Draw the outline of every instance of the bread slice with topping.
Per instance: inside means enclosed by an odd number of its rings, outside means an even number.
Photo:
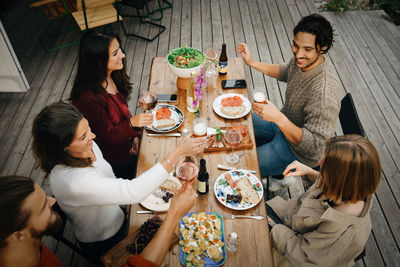
[[[254,204],[258,203],[259,199],[259,195],[251,184],[248,178],[243,178],[239,179],[236,186],[240,194],[245,201],[249,203]]]

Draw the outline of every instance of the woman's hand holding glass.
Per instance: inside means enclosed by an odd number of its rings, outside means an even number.
[[[133,125],[135,127],[142,127],[152,125],[154,117],[152,113],[142,113],[131,117],[130,119],[131,125]]]
[[[284,176],[289,177],[294,176],[298,176],[307,175],[310,179],[311,180],[315,180],[315,178],[317,178],[319,174],[319,172],[304,164],[296,160],[297,161],[294,161],[287,166],[283,173]]]
[[[169,173],[173,170],[174,166],[177,166],[179,159],[183,156],[194,156],[200,153],[202,153],[207,143],[207,137],[205,137],[191,138],[190,136],[186,136],[180,141],[171,153],[167,156],[166,161],[170,163],[170,165],[174,165],[173,166],[165,165],[164,166]]]

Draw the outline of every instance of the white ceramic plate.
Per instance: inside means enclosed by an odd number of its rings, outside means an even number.
[[[225,206],[231,209],[236,210],[246,210],[251,208],[257,205],[263,196],[263,187],[261,182],[259,178],[252,174],[244,171],[236,170],[228,171],[221,174],[216,180],[214,184],[214,193],[219,202]],[[248,178],[251,183],[258,194],[259,198],[258,202],[253,204],[243,201],[239,203],[227,202],[226,200],[227,194],[239,194],[236,189],[232,188],[226,181],[225,176],[227,173],[231,174],[232,180],[236,181],[244,177]]]
[[[151,194],[139,204],[143,205],[142,206],[150,210],[155,211],[161,212],[166,211],[169,209],[170,204],[172,200],[172,198],[171,197],[167,203],[161,198],[156,195],[161,192],[161,189],[157,189],[156,191]],[[181,185],[180,181],[176,178],[172,176],[171,175],[168,179],[174,180],[179,186],[180,189]]]
[[[219,96],[214,100],[213,104],[213,108],[216,113],[220,116],[227,119],[236,119],[241,118],[248,114],[249,113],[251,109],[251,105],[249,99],[244,96],[240,94],[232,93],[228,93]],[[222,99],[229,97],[235,97],[233,96],[238,96],[243,100],[243,104],[245,107],[245,111],[242,113],[237,115],[231,116],[225,114],[221,111],[222,105],[221,103]]]
[[[156,132],[163,133],[170,132],[176,129],[182,124],[184,120],[184,116],[182,111],[177,107],[172,105],[166,104],[160,104],[155,107],[152,111],[153,117],[154,115],[153,125],[149,126],[145,126],[145,129],[150,130]],[[171,117],[169,117],[175,121],[175,125],[171,126],[172,127],[164,128],[160,129],[156,128],[156,123],[155,115],[157,110],[164,107],[167,107],[171,112]]]

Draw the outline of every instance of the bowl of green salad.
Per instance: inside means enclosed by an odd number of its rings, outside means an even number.
[[[190,78],[191,71],[196,73],[200,72],[201,67],[205,59],[204,54],[200,51],[194,48],[184,46],[184,47],[179,48],[172,50],[170,50],[167,59],[168,64],[172,72],[176,75],[181,78]]]

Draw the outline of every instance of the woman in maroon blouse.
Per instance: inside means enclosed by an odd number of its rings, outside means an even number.
[[[132,88],[127,75],[124,60],[125,56],[120,47],[120,41],[117,35],[111,34],[112,35],[101,34],[89,29],[82,37],[80,42],[78,67],[76,76],[70,96],[72,103],[84,116],[88,120],[92,130],[97,135],[96,142],[103,153],[104,157],[111,165],[116,176],[130,179],[134,177],[137,159],[136,156],[138,152],[139,138],[143,126],[151,125],[153,120],[153,115],[144,113],[132,116],[128,108],[127,100],[128,100],[132,91]]]

